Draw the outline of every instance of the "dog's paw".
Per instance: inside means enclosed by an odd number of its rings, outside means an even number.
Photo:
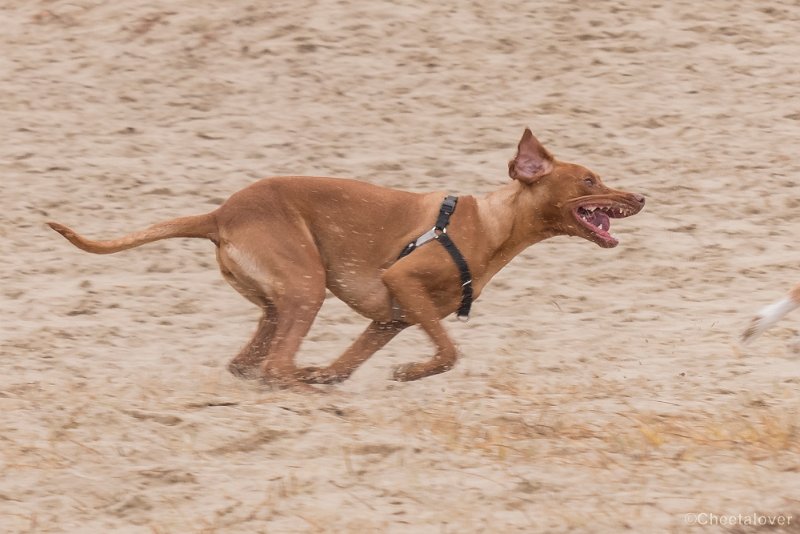
[[[309,384],[298,379],[296,375],[296,370],[289,370],[272,367],[264,367],[260,380],[261,384],[273,391],[288,391],[305,394],[321,394],[322,391]]]
[[[328,367],[315,367],[311,366],[309,367],[300,368],[295,371],[296,378],[302,382],[314,384],[335,384],[341,382],[349,376],[340,374],[332,370]]]
[[[232,362],[228,364],[227,368],[230,373],[238,378],[249,380],[255,380],[261,378],[260,369],[258,365],[244,365]]]
[[[421,378],[427,374],[424,369],[424,365],[417,363],[406,363],[394,367],[393,372],[392,379],[399,382],[412,381]]]

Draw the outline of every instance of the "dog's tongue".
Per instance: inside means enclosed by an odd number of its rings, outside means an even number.
[[[595,210],[592,214],[590,221],[591,224],[607,232],[610,228],[610,220],[607,214],[599,210]]]

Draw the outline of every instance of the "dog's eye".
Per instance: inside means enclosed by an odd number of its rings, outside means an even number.
[[[588,186],[594,186],[596,183],[594,179],[590,177],[586,177],[585,179],[584,177],[584,184]]]

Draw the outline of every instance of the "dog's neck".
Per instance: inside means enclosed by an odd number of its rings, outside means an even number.
[[[522,206],[520,200],[522,194],[531,194],[531,191],[522,191],[526,186],[515,180],[484,196],[476,199],[478,212],[488,243],[486,269],[484,276],[492,277],[516,256],[531,245],[553,236],[557,233],[548,227],[546,221],[533,216],[531,207]]]
[[[528,247],[555,234],[543,219],[538,219],[530,213],[530,209],[520,205],[520,198],[523,193],[531,194],[528,192],[523,192],[523,188],[530,187],[522,184],[517,181],[513,181],[498,189],[491,192],[477,200],[479,215],[484,226],[490,249],[494,254],[501,253],[508,255],[515,256]]]

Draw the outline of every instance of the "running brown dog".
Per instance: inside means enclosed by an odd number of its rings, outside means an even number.
[[[228,369],[238,376],[261,379],[283,386],[301,386],[305,383],[335,383],[343,380],[407,326],[420,325],[437,349],[429,361],[401,365],[394,370],[394,380],[414,380],[448,370],[456,363],[457,351],[440,320],[458,309],[463,297],[460,271],[446,249],[431,242],[398,260],[405,246],[431,229],[446,193],[440,192],[420,194],[385,188],[354,180],[312,177],[278,177],[261,180],[232,195],[222,206],[207,214],[172,219],[115,240],[97,241],[86,239],[60,223],[47,223],[80,249],[97,254],[113,253],[162,239],[176,237],[206,238],[215,243],[222,275],[237,291],[264,311],[253,338],[230,363]],[[607,188],[596,174],[582,166],[556,160],[526,128],[508,168],[511,182],[483,197],[461,196],[446,232],[465,259],[471,273],[473,294],[476,299],[490,279],[519,253],[536,242],[558,235],[579,236],[608,249],[619,243],[609,232],[609,220],[637,214],[645,204],[644,196]],[[358,339],[333,363],[323,368],[297,368],[293,358],[325,298],[326,288],[372,322]]]

